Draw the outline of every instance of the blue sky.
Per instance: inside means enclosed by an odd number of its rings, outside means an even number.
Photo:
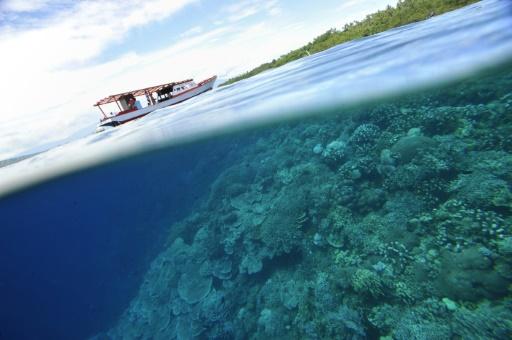
[[[201,79],[217,74],[221,79],[234,76],[301,46],[332,27],[340,28],[345,24],[390,5],[396,5],[397,0],[324,0],[320,1],[292,0],[125,0],[81,1],[59,0],[0,0],[0,49],[2,57],[0,90],[3,96],[3,108],[0,117],[0,160],[36,150],[43,146],[93,131],[100,114],[92,106],[97,100],[110,94],[185,78]]]

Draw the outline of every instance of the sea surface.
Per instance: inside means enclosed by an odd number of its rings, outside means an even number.
[[[512,335],[512,2],[505,0],[486,0],[459,10],[341,45],[225,87],[220,87],[176,106],[156,111],[137,121],[81,139],[0,168],[0,339],[510,339]]]

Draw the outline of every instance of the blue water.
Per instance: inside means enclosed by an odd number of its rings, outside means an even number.
[[[2,272],[0,290],[3,305],[0,309],[1,333],[5,339],[63,339],[82,338],[114,321],[136,291],[147,265],[166,240],[162,237],[172,223],[184,217],[207,191],[208,186],[238,147],[227,140],[209,141],[208,146],[190,145],[177,149],[146,153],[126,161],[114,163],[57,179],[26,192],[5,198],[0,207],[2,215],[2,235],[0,242]]]
[[[289,123],[316,126],[318,117],[327,126],[334,125],[348,115],[372,105],[393,103],[395,99],[429,90],[445,92],[449,105],[478,104],[480,99],[465,98],[463,93],[455,94],[449,91],[463,81],[473,82],[484,74],[508,74],[507,64],[512,60],[512,8],[508,0],[487,0],[454,12],[335,47],[229,86],[219,88],[174,107],[160,110],[122,127],[87,137],[0,169],[0,269],[0,339],[78,339],[90,337],[113,328],[122,329],[120,317],[140,293],[151,262],[178,237],[191,245],[198,228],[231,223],[232,213],[212,198],[242,195],[258,184],[264,194],[277,182],[295,183],[291,173],[268,168],[268,163],[250,163],[276,146],[276,169],[284,166],[292,169],[296,145],[302,145],[296,126],[290,127],[288,152],[281,141]],[[252,332],[256,329],[267,336],[278,338],[284,336],[265,323],[271,313],[265,308],[256,312]],[[276,268],[305,261],[303,253],[299,258],[278,257]],[[489,98],[499,97],[495,92],[512,93],[512,89],[505,87],[495,90],[484,84],[481,92],[490,91]],[[265,270],[255,278],[255,284],[273,273],[266,266],[273,256],[264,257]],[[169,322],[173,326],[182,329],[186,313]],[[219,195],[231,180],[245,184]],[[215,279],[212,286],[228,296],[229,287],[223,290],[223,283]],[[267,180],[256,183],[259,177],[274,172],[279,180]],[[366,337],[375,338],[376,330],[366,324]],[[509,209],[499,207],[493,212],[508,217]],[[245,337],[244,333],[224,331],[231,337]],[[226,312],[230,321],[239,309]],[[367,212],[373,209],[357,206],[354,210]],[[227,173],[233,176],[225,183],[220,180]],[[155,338],[167,338],[156,331]],[[214,250],[215,258],[225,256]],[[308,153],[316,145],[308,145]],[[205,207],[211,212],[203,216]],[[400,131],[397,138],[408,132]],[[189,231],[187,223],[194,225]]]

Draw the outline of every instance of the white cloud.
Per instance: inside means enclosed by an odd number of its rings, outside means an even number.
[[[5,0],[0,3],[0,10],[4,11],[21,12],[30,12],[39,10],[46,6],[49,2],[49,0]]]
[[[259,8],[255,6],[247,6],[249,7],[244,7],[239,10],[232,15],[228,17],[228,21],[233,22],[239,21],[256,14],[259,12]]]
[[[1,74],[17,75],[17,78],[22,78],[24,83],[28,80],[33,81],[35,72],[42,71],[52,71],[73,63],[82,63],[98,55],[106,46],[114,41],[118,41],[131,29],[155,20],[161,20],[195,0],[188,0],[170,1],[162,0],[139,2],[135,0],[123,1],[80,2],[77,6],[46,21],[42,28],[0,35],[0,48],[3,60]]]
[[[183,38],[193,36],[198,34],[202,32],[203,32],[203,28],[200,26],[195,26],[184,32],[180,34],[180,38]]]
[[[359,0],[345,0],[347,1],[343,1],[338,7],[336,7],[335,11],[344,11],[353,7],[361,3]]]
[[[269,15],[274,16],[278,16],[282,14],[282,9],[278,7],[272,7],[271,9],[270,7],[268,11]]]
[[[339,6],[334,9],[334,12],[340,13],[340,19],[341,24],[336,26],[341,27],[345,24],[364,19],[368,14],[376,12],[384,9],[388,6],[394,6],[399,0],[367,0],[363,1],[359,0],[347,0],[342,2]]]
[[[222,10],[228,14],[227,20],[230,22],[236,22],[255,15],[261,13],[275,16],[280,14],[281,10],[276,0],[245,0],[232,5],[228,6]]]

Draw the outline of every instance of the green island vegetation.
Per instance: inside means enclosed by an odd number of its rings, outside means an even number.
[[[268,63],[263,64],[245,73],[230,79],[219,86],[230,84],[253,76],[264,71],[281,66],[287,63],[315,53],[323,51],[336,45],[382,32],[394,28],[423,20],[476,2],[479,0],[399,0],[395,7],[389,6],[385,9],[369,15],[361,21],[356,21],[345,25],[343,30],[331,29],[314,39],[313,41],[302,47],[292,51]]]

